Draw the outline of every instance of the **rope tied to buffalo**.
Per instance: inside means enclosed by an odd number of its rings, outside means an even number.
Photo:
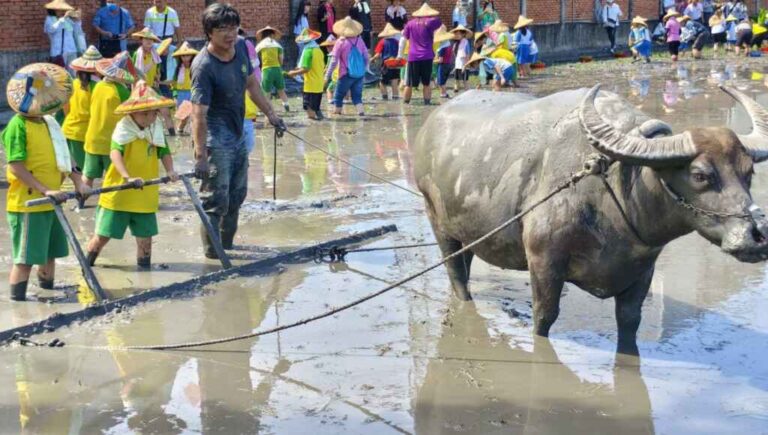
[[[173,350],[199,347],[245,340],[291,329],[332,316],[375,298],[403,285],[443,265],[447,262],[464,254],[492,237],[511,225],[517,222],[529,213],[562,191],[573,186],[583,179],[591,175],[599,175],[605,168],[604,157],[599,155],[593,155],[585,162],[584,169],[574,173],[544,196],[479,238],[453,253],[443,258],[429,266],[390,285],[350,302],[319,314],[283,325],[259,331],[214,339],[170,344],[119,346],[77,346],[92,349],[124,351],[135,350]]]

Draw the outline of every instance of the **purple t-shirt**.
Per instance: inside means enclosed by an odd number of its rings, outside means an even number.
[[[434,33],[442,24],[439,18],[435,17],[420,17],[409,20],[403,31],[403,36],[409,40],[408,62],[430,60],[434,59],[433,43],[434,41]]]

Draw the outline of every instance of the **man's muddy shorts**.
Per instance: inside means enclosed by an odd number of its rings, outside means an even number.
[[[55,258],[68,257],[68,243],[63,229],[54,211],[44,211],[42,212],[7,212],[7,220],[11,230],[12,252],[13,264],[36,265],[42,265]]]

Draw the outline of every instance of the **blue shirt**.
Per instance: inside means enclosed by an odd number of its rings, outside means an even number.
[[[103,30],[117,35],[127,33],[127,30],[134,27],[134,23],[130,14],[125,8],[119,8],[117,5],[111,4],[107,4],[107,5],[99,9],[93,19],[92,23]],[[121,40],[121,50],[125,51],[127,48],[127,39]],[[122,28],[120,25],[120,16],[122,13]],[[116,13],[118,8],[120,9],[120,13]]]

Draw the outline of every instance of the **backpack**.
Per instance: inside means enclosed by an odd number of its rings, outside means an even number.
[[[366,69],[365,61],[363,56],[357,47],[357,43],[359,40],[359,36],[353,44],[349,53],[347,69],[347,73],[350,77],[355,79],[364,77]]]

